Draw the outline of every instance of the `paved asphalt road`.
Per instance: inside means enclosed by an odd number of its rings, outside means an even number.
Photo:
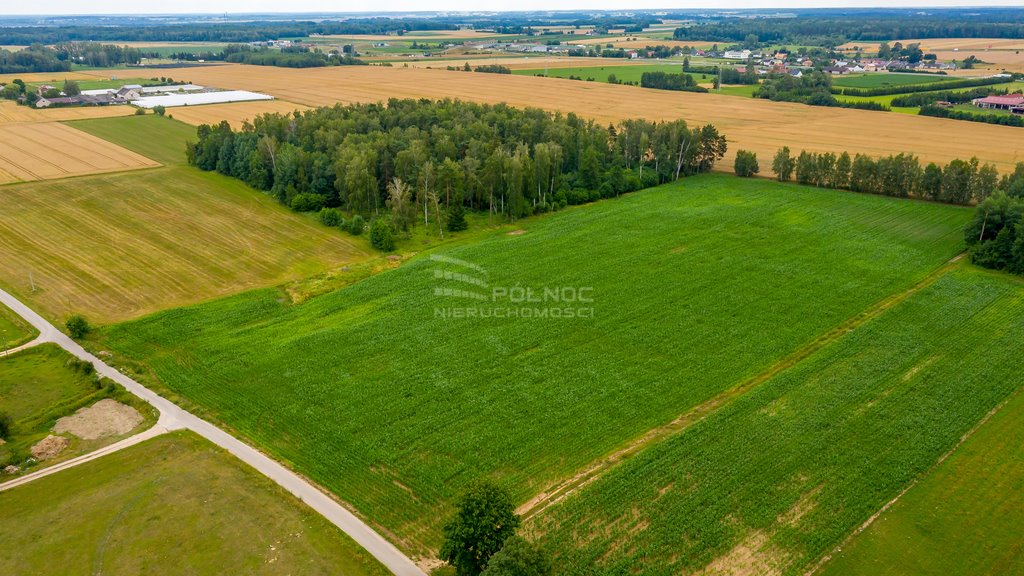
[[[341,505],[298,475],[214,425],[188,412],[104,363],[6,291],[0,289],[0,301],[39,330],[39,336],[33,343],[55,343],[71,354],[94,365],[99,374],[116,382],[132,393],[154,406],[160,414],[157,426],[167,430],[188,429],[228,451],[300,499],[347,534],[397,576],[426,576],[413,562],[394,546]]]

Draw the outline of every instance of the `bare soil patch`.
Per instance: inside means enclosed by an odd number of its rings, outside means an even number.
[[[111,399],[104,399],[89,407],[80,409],[73,415],[59,419],[53,430],[58,433],[70,433],[82,439],[91,440],[126,434],[143,422],[143,417],[136,409]]]
[[[69,445],[69,441],[66,437],[50,435],[45,438],[31,447],[30,452],[33,458],[40,461],[48,460],[56,457]]]

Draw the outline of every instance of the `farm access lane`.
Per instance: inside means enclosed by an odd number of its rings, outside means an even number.
[[[156,427],[158,431],[187,429],[196,433],[231,453],[297,497],[343,531],[397,576],[425,576],[415,563],[356,516],[300,476],[214,425],[192,414],[116,370],[86,350],[8,292],[0,289],[0,301],[38,330],[39,336],[33,343],[55,343],[74,356],[93,365],[99,374],[116,382],[135,395],[151,404],[160,414]]]

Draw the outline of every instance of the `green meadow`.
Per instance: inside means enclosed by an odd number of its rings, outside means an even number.
[[[72,356],[53,344],[45,344],[0,358],[0,412],[11,420],[8,440],[0,446],[0,469],[10,464],[22,466],[30,454],[30,447],[50,434],[56,421],[100,400],[111,397],[135,406],[144,417],[144,421],[136,428],[135,433],[149,427],[155,419],[145,405],[117,388],[104,386],[74,364]],[[69,446],[58,456],[61,460],[76,456],[110,443],[118,438],[85,440],[69,435]]]
[[[69,576],[161,574],[170,576],[205,574],[382,576],[389,572],[335,527],[283,490],[230,455],[190,432],[176,432],[156,438],[0,494],[0,571],[6,574],[60,574]]]
[[[6,306],[0,305],[0,352],[7,349],[16,347],[29,341],[36,336],[38,332]]]
[[[406,551],[430,551],[440,543],[438,522],[470,480],[492,477],[523,501],[650,429],[670,421],[693,406],[759,374],[875,304],[927,277],[962,249],[962,228],[971,211],[964,208],[833,191],[711,174],[518,223],[520,230],[481,234],[478,241],[442,247],[347,287],[294,305],[281,289],[257,290],[104,328],[94,345],[114,352],[114,360],[169,396],[222,423],[320,483],[389,531]],[[574,292],[593,300],[576,306],[549,300],[526,308],[591,310],[582,317],[451,317],[446,310],[473,307],[521,310],[523,303],[504,298],[486,302],[457,295],[530,288],[537,294]]]
[[[614,75],[617,81],[639,83],[644,72],[683,73],[681,61],[661,64],[621,65],[573,67],[565,68],[550,68],[545,71],[548,77],[566,78],[574,77],[601,82],[607,82],[609,77]],[[544,68],[525,70],[513,70],[513,74],[522,75],[545,75]],[[712,82],[715,75],[692,74],[698,82]]]
[[[833,77],[833,85],[837,87],[862,88],[874,88],[920,84],[938,83],[956,79],[948,76],[933,74],[874,73],[866,73],[864,74],[853,74]]]
[[[652,575],[690,573],[710,565],[734,566],[741,559],[757,573],[802,574],[910,483],[924,474],[993,408],[1024,385],[1017,362],[1024,331],[1024,287],[1020,280],[960,266],[889,310],[670,439],[646,449],[552,509],[531,526],[549,548],[560,551],[560,574],[641,572]],[[835,574],[945,574],[952,563],[964,574],[1005,573],[1001,568],[1018,565],[1012,550],[1019,552],[1021,517],[1019,511],[1020,431],[1007,438],[979,438],[974,453],[957,453],[949,463],[966,476],[943,473],[927,478],[887,533],[874,535]],[[962,558],[949,558],[952,544],[965,551]],[[993,450],[997,453],[982,457],[981,450]],[[964,459],[982,466],[972,469]]]

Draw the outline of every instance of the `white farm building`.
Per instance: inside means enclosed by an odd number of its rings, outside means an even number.
[[[273,100],[272,96],[253,92],[236,90],[237,91],[228,91],[172,94],[156,96],[146,96],[130,101],[133,105],[143,108],[151,109],[157,106],[174,107],[249,101],[268,100]]]

